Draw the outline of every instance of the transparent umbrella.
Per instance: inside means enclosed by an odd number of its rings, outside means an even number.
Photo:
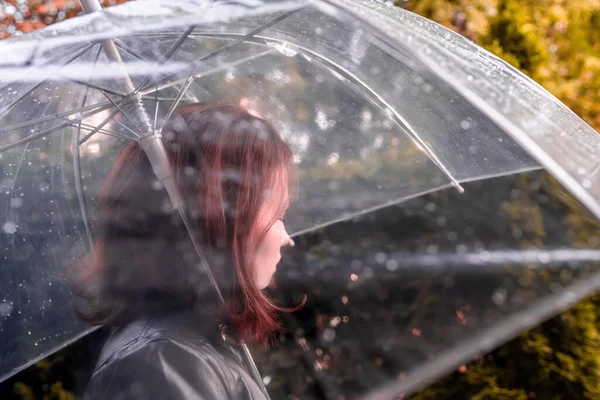
[[[413,243],[389,255],[352,254],[337,270],[338,282],[363,282],[379,274],[367,265],[382,265],[394,277],[408,270],[414,279],[425,279],[431,272],[460,270],[479,313],[465,328],[446,325],[447,314],[411,309],[411,323],[396,319],[398,329],[407,329],[415,343],[413,358],[395,350],[398,343],[389,338],[394,326],[373,327],[371,340],[382,340],[383,356],[403,361],[384,373],[378,365],[361,374],[369,381],[357,393],[382,399],[411,392],[477,354],[493,348],[599,288],[597,240],[579,248],[563,236],[545,247],[533,242],[524,248],[514,237],[514,231],[503,230],[511,214],[495,213],[489,193],[510,194],[513,189],[502,177],[535,176],[544,168],[564,189],[564,194],[585,206],[594,222],[600,217],[600,136],[545,90],[506,63],[453,32],[409,12],[374,1],[139,1],[100,11],[94,1],[82,2],[88,14],[20,37],[0,42],[0,50],[6,58],[0,62],[0,260],[0,375],[4,379],[91,331],[73,318],[72,297],[65,280],[66,269],[90,250],[97,232],[95,202],[115,156],[131,139],[142,143],[163,186],[168,190],[176,210],[180,205],[158,132],[178,103],[216,101],[239,105],[272,121],[293,150],[300,175],[299,201],[290,211],[288,227],[294,237],[400,203],[407,204],[398,211],[407,218],[416,213],[410,206],[428,198],[423,207],[439,228],[453,220],[453,228],[436,233],[462,241],[460,232],[483,236],[471,222],[480,218],[487,222],[484,230],[495,239],[485,248],[453,244],[441,249]],[[514,294],[510,285],[534,271],[571,271],[558,284],[551,273],[529,281],[534,290],[509,307],[502,300]],[[335,371],[313,360],[321,384],[335,393]],[[323,344],[300,336],[298,340],[307,354]],[[463,291],[441,293],[450,305],[467,297]],[[307,275],[289,273],[288,279],[301,287]],[[422,335],[423,325],[437,328],[437,336]],[[370,352],[359,339],[352,351],[366,354]],[[489,285],[478,285],[479,276],[490,277]],[[393,289],[413,293],[409,286]],[[370,291],[363,287],[366,305]],[[432,194],[444,189],[444,198]]]

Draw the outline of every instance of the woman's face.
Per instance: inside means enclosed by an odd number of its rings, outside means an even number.
[[[259,212],[257,224],[259,233],[267,230],[261,242],[251,247],[250,256],[250,266],[254,275],[254,282],[257,288],[262,289],[266,288],[271,281],[281,257],[281,247],[294,244],[287,232],[283,221],[283,217],[289,203],[288,193],[284,193],[285,209],[278,215],[273,215],[268,199],[265,205],[264,209]],[[276,217],[276,222],[268,226]]]
[[[271,281],[273,276],[276,271],[276,267],[281,258],[281,254],[280,250],[283,246],[291,244],[291,240],[287,232],[283,220],[277,220],[268,230],[263,240],[259,243],[254,255],[252,268],[254,273],[254,282],[257,288],[262,289],[266,288]]]

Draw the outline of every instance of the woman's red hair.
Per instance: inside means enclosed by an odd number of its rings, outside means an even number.
[[[219,310],[224,321],[238,338],[249,338],[258,343],[266,343],[274,332],[280,330],[278,312],[284,310],[273,303],[253,282],[253,272],[247,264],[253,243],[260,243],[267,230],[258,231],[257,214],[268,206],[267,213],[271,218],[268,228],[286,211],[288,187],[293,187],[291,168],[292,153],[271,124],[239,108],[215,104],[192,104],[178,107],[163,129],[163,140],[174,169],[178,187],[185,200],[186,211],[193,222],[194,234],[209,257],[209,264],[226,299],[226,306],[220,307],[203,272],[188,235],[177,213],[170,209],[170,201],[154,177],[151,166],[139,144],[132,142],[122,151],[104,185],[99,203],[100,237],[93,251],[76,267],[75,288],[81,302],[76,310],[80,319],[93,324],[110,324],[119,323],[167,303]]]

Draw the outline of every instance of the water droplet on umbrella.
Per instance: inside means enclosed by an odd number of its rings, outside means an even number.
[[[4,303],[0,303],[0,316],[5,317],[9,316],[12,312],[13,310],[13,306],[12,304],[7,302],[2,302]]]
[[[386,269],[393,272],[394,270],[395,272],[398,268],[398,262],[395,260],[388,260],[386,263]]]
[[[10,222],[6,222],[3,226],[3,232],[7,234],[13,234],[15,233],[17,229],[17,225],[13,222],[9,221]]]
[[[492,300],[495,304],[499,306],[504,304],[505,303],[508,296],[508,294],[505,288],[499,288],[494,292],[492,296]]]
[[[324,340],[330,342],[334,340],[336,336],[336,333],[334,329],[330,328],[325,328],[327,329],[324,329],[322,336]]]
[[[162,190],[164,186],[163,185],[160,181],[156,180],[155,179],[152,183],[152,188],[157,191],[158,191]]]
[[[23,200],[20,198],[11,198],[10,201],[10,207],[13,208],[17,209],[21,207],[23,203]]]

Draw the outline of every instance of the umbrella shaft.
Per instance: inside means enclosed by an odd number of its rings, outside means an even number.
[[[128,73],[125,68],[120,54],[113,40],[111,39],[103,39],[102,46],[108,60],[121,67],[123,71],[119,83],[124,93],[132,96],[135,92],[135,88]],[[139,130],[144,134],[150,134],[152,130],[151,124],[148,115],[143,106],[141,98],[139,98],[125,106],[129,109],[124,111],[130,111],[130,115],[134,116],[134,122]],[[86,14],[101,11],[102,8],[98,0],[80,0],[83,9]]]

